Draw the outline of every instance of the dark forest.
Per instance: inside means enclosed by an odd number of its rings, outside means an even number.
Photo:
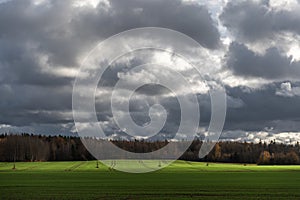
[[[76,137],[56,136],[48,136],[24,134],[14,135],[2,134],[4,135],[0,135],[0,161],[5,162],[16,162],[23,161],[27,162],[46,161],[75,161],[94,160],[95,158],[89,153],[81,142],[80,138]],[[267,143],[262,141],[259,143],[222,142],[218,142],[210,153],[205,158],[199,159],[198,154],[200,148],[203,142],[197,138],[184,154],[179,159],[189,161],[236,163],[267,165],[289,165],[300,164],[299,155],[300,157],[300,146],[298,142],[296,145],[278,144],[274,141]],[[142,152],[151,152],[161,148],[169,143],[167,141],[158,141],[154,142],[140,141],[110,141],[124,150],[141,153]]]

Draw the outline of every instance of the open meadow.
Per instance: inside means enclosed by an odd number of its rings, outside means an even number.
[[[146,199],[192,199],[190,198],[221,199],[300,199],[300,166],[264,166],[229,164],[225,164],[203,163],[197,163],[181,161],[177,161],[168,167],[156,172],[145,174],[129,174],[112,170],[101,164],[96,169],[96,161],[90,161],[86,162],[48,162],[26,163],[16,163],[16,170],[12,170],[13,163],[0,163],[0,199]]]

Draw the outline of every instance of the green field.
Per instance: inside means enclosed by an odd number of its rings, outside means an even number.
[[[145,200],[150,199],[202,199],[300,199],[300,166],[265,166],[226,164],[216,164],[210,163],[208,167],[205,163],[197,163],[178,161],[166,168],[159,171],[146,174],[130,174],[114,171],[100,164],[97,170],[95,161],[87,162],[51,162],[29,163],[16,163],[16,170],[12,170],[13,163],[0,163],[0,199],[113,199],[141,199]]]

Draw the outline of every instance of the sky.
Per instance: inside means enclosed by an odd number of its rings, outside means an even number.
[[[199,52],[194,52],[192,47],[182,46],[194,58],[207,82],[214,80],[225,87],[227,96],[227,117],[221,138],[225,140],[256,142],[274,140],[285,143],[300,141],[300,4],[298,0],[249,0],[245,1],[223,0],[216,1],[202,0],[155,0],[151,1],[137,0],[88,0],[84,1],[74,0],[0,0],[0,132],[24,132],[40,134],[76,134],[72,112],[72,94],[74,82],[82,61],[99,42],[123,31],[135,28],[148,27],[160,27],[172,29],[184,33],[199,43],[204,48]],[[200,103],[201,117],[199,135],[206,133],[211,113],[211,106],[207,86],[194,80],[193,71],[177,58],[165,52],[141,51],[126,55],[113,63],[99,84],[96,94],[96,109],[99,122],[109,137],[126,137],[114,122],[110,105],[111,92],[118,80],[137,81],[153,77],[151,70],[128,73],[134,66],[148,62],[163,61],[185,74],[190,82],[195,82],[192,87],[178,86],[177,91],[180,95],[188,95],[191,88],[196,92]],[[161,133],[171,139],[180,122],[180,107],[173,93],[166,88],[156,85],[146,85],[134,94],[130,106],[133,120],[140,125],[147,124],[149,120],[149,106],[159,103],[165,106],[168,116]],[[150,42],[149,38],[138,38],[143,42]],[[122,98],[121,92],[118,98]]]

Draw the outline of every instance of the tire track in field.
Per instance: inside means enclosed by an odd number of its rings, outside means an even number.
[[[16,163],[16,170],[19,171],[28,171],[34,169],[40,168],[41,166],[45,165],[45,162],[30,162],[36,165],[32,166],[18,170],[18,163]]]
[[[108,169],[110,170],[108,171],[115,171],[115,167],[117,164],[116,160],[111,160],[111,163]]]
[[[148,166],[148,165],[145,164],[143,160],[139,160],[138,162],[143,166],[148,169],[155,170],[157,170],[157,168],[153,168]],[[160,163],[159,161],[158,166],[161,167],[161,162]]]
[[[86,163],[84,162],[81,162],[77,163],[74,165],[64,170],[67,171],[73,171],[78,168],[84,164]]]

